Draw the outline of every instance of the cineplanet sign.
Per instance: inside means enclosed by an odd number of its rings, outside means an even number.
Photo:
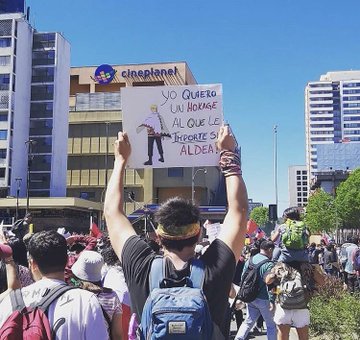
[[[124,78],[134,78],[138,77],[145,78],[151,77],[168,76],[172,76],[176,75],[178,71],[176,66],[172,67],[174,68],[154,68],[152,67],[147,69],[139,70],[134,70],[128,69],[121,72],[121,76]]]

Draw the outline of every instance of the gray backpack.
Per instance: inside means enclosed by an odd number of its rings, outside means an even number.
[[[309,293],[307,288],[303,285],[300,272],[292,268],[287,274],[282,277],[279,286],[278,301],[283,309],[290,309],[288,310],[297,309],[306,309],[309,301]]]

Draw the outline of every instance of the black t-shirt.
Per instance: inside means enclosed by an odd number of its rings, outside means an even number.
[[[208,302],[213,322],[217,324],[224,335],[227,336],[227,321],[228,297],[233,277],[236,264],[234,254],[226,244],[217,238],[200,258],[205,263],[205,277],[203,289]],[[149,282],[148,280],[152,262],[156,255],[146,242],[138,236],[132,236],[126,242],[123,249],[121,260],[125,278],[128,286],[130,295],[132,308],[140,321],[143,308],[146,300],[149,294]],[[167,257],[165,269],[165,276],[177,280],[190,275],[190,271],[189,262],[185,267],[180,270],[176,270],[170,259]]]

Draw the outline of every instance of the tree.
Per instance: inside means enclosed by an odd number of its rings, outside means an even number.
[[[317,189],[309,198],[307,208],[306,206],[305,222],[312,233],[316,233],[324,231],[332,231],[336,229],[336,214],[335,201],[333,197],[322,189]]]
[[[360,228],[360,167],[350,174],[346,181],[342,182],[338,187],[336,191],[336,206],[338,215],[340,218],[344,227],[349,228]]]
[[[269,222],[269,215],[268,217],[269,212],[267,207],[256,207],[251,211],[250,215],[250,219],[251,219],[256,222],[257,225],[260,226],[265,226],[266,223]]]

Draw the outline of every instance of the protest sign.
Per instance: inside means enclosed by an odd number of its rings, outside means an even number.
[[[155,168],[172,167],[217,166],[219,158],[215,145],[219,129],[223,122],[222,101],[222,85],[211,85],[168,86],[154,87],[130,87],[121,89],[122,97],[123,129],[128,133],[132,148],[132,152],[128,164],[129,168],[138,168],[151,167]]]

